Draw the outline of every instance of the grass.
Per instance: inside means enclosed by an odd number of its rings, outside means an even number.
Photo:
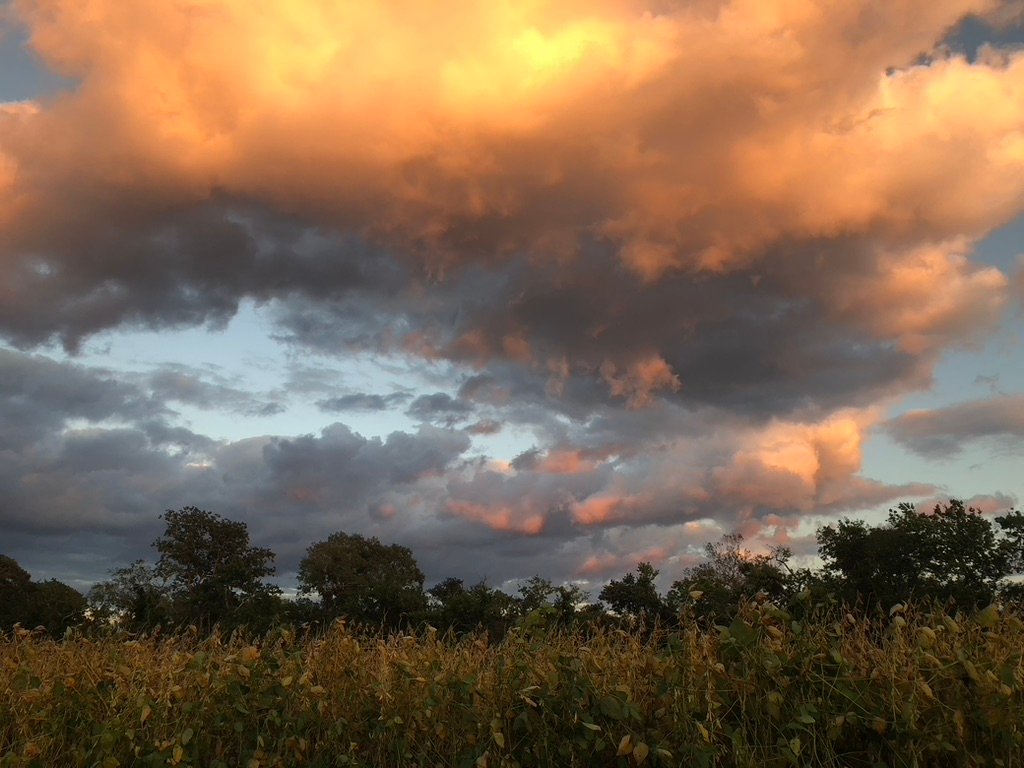
[[[515,630],[498,645],[481,636],[442,638],[429,631],[416,636],[364,637],[337,625],[322,636],[301,640],[283,629],[257,641],[242,636],[202,638],[190,633],[165,638],[72,637],[56,642],[22,632],[0,642],[0,768],[19,766],[379,766],[495,768],[499,766],[1024,766],[1024,623],[1015,615],[1002,615],[993,607],[970,617],[907,610],[870,623],[839,611],[802,622],[769,605],[748,604],[729,628],[634,635],[616,629],[591,632]]]

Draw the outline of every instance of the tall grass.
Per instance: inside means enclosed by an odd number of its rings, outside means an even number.
[[[320,637],[301,641],[285,630],[255,641],[243,637],[99,638],[76,637],[57,642],[21,633],[0,643],[0,767],[17,766],[384,766],[433,767],[690,765],[699,766],[1024,766],[1024,623],[991,607],[972,618],[910,611],[871,623],[840,612],[801,622],[768,605],[749,604],[727,630],[656,632],[642,638],[616,629],[586,633],[517,629],[497,645],[480,636],[446,640],[429,631],[417,636],[364,638],[338,625]]]

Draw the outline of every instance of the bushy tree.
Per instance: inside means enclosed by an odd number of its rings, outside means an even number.
[[[325,619],[343,616],[358,622],[387,627],[394,627],[409,622],[421,614],[427,603],[423,590],[424,576],[409,549],[396,544],[384,545],[377,539],[339,532],[310,546],[299,567],[299,587],[302,594],[318,593]]]
[[[1024,562],[1024,514],[1020,510],[1012,509],[1005,515],[995,518],[996,522],[1000,528],[1002,545],[1004,546],[1008,560],[1011,579],[1004,582],[1001,588],[1001,594],[1003,598],[1024,606]]]
[[[34,589],[30,574],[21,567],[14,559],[0,554],[0,633],[6,633],[15,624],[29,625],[31,621],[32,597]]]
[[[540,611],[544,612],[546,624],[556,623],[566,625],[573,622],[579,609],[587,600],[589,595],[577,585],[555,585],[549,580],[535,574],[518,588],[518,606],[521,615],[525,617]]]
[[[483,580],[467,588],[461,579],[449,577],[428,590],[430,601],[426,619],[434,626],[443,631],[451,630],[460,634],[484,628],[493,638],[501,638],[518,617],[517,600],[501,591],[488,586]]]
[[[155,569],[140,559],[129,565],[113,571],[109,580],[95,585],[88,594],[89,608],[95,622],[101,625],[111,623],[131,631],[146,631],[171,621],[171,607],[167,590],[157,576]]]
[[[247,604],[264,601],[268,595],[276,595],[280,590],[262,580],[275,572],[272,563],[275,554],[269,549],[251,546],[246,525],[191,506],[176,510],[168,510],[162,517],[166,525],[165,533],[152,545],[161,553],[154,573],[167,583],[177,619],[183,623],[193,623],[208,628],[216,624],[232,625],[238,624]]]
[[[87,603],[85,596],[70,586],[54,578],[34,585],[33,601],[34,607],[32,612],[33,624],[44,627],[51,636],[60,636],[70,627],[80,626],[84,622]]]
[[[657,622],[671,622],[674,618],[670,609],[657,591],[655,581],[659,573],[649,562],[640,562],[634,572],[629,572],[620,580],[612,580],[599,592],[599,599],[609,606],[611,610],[620,616],[631,618],[643,624],[651,624]]]
[[[788,566],[792,553],[784,547],[776,547],[766,554],[755,554],[743,547],[743,538],[739,533],[725,535],[719,542],[705,544],[706,560],[686,570],[681,578],[673,583],[666,598],[676,616],[688,605],[698,617],[711,621],[730,619],[742,601],[759,595],[778,603],[785,602],[797,589],[798,577]]]
[[[993,600],[1005,577],[1012,572],[1012,550],[1005,539],[1000,539],[992,525],[974,508],[965,508],[962,502],[954,499],[945,505],[937,504],[930,514],[917,511],[913,504],[905,503],[890,511],[885,523],[873,527],[864,522],[845,519],[833,526],[826,526],[818,530],[819,549],[827,576],[832,576],[844,599],[851,602],[859,600],[870,606],[888,607],[896,603],[913,599],[947,601],[965,608],[987,604]]]
[[[39,582],[33,582],[29,573],[10,557],[0,555],[0,634],[6,633],[16,624],[32,629],[42,626],[51,636],[60,636],[67,628],[83,624],[86,605],[84,596],[68,585],[55,579]]]

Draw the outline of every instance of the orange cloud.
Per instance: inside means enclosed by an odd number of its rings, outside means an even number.
[[[861,467],[863,432],[877,420],[876,412],[842,411],[817,424],[777,421],[763,429],[749,432],[741,440],[742,448],[738,449],[727,464],[715,468],[712,472],[718,491],[733,499],[756,505],[805,511],[836,502]]]
[[[592,496],[582,501],[573,502],[571,506],[572,516],[577,523],[584,525],[606,524],[626,521],[631,510],[635,510],[641,507],[644,500],[641,496],[625,495],[618,495],[612,492],[604,492],[599,495]]]
[[[403,2],[294,2],[255,9],[239,0],[203,3],[17,0],[14,9],[31,31],[33,47],[51,67],[82,82],[76,92],[44,105],[32,118],[0,118],[0,145],[21,171],[19,185],[42,185],[55,196],[63,185],[152,190],[156,198],[193,201],[219,189],[405,244],[464,259],[597,232],[617,242],[624,262],[651,279],[674,268],[730,269],[773,240],[879,229],[897,235],[921,230],[978,236],[1018,212],[1024,183],[1024,65],[1019,54],[973,64],[954,58],[885,75],[886,67],[904,67],[962,16],[994,9],[994,0],[907,0],[880,6],[867,0],[836,5],[742,0],[688,4],[655,12],[641,1],[443,3],[420,9]]]
[[[459,500],[449,500],[445,506],[449,513],[464,519],[485,524],[493,530],[520,533],[528,535],[536,535],[542,532],[545,526],[545,517],[528,509],[500,504],[492,505],[482,504]]]
[[[532,471],[545,474],[564,475],[578,474],[592,471],[598,466],[595,461],[578,451],[566,450],[555,450],[548,453],[538,461],[536,465],[532,467]]]
[[[628,408],[644,408],[653,402],[654,393],[662,390],[679,391],[681,384],[679,378],[664,359],[657,355],[651,355],[626,366],[625,371],[620,371],[616,365],[609,360],[601,365],[601,374],[608,386],[612,396],[625,398]]]

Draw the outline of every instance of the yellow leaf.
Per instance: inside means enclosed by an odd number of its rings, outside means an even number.
[[[601,727],[595,723],[582,722],[581,724],[586,728],[592,731],[597,731],[597,732],[601,731]]]
[[[794,737],[790,739],[788,744],[790,749],[794,755],[799,756],[801,752],[802,748],[802,743],[799,737]]]
[[[148,704],[143,706],[140,716],[140,722],[145,723],[150,717],[152,712],[151,708]]]
[[[953,719],[955,727],[959,736],[962,738],[965,730],[965,719],[961,709],[956,709],[953,715]]]
[[[990,629],[996,626],[999,622],[1000,616],[998,606],[994,604],[990,604],[976,614],[975,621],[984,628]]]
[[[632,753],[634,759],[638,765],[644,762],[649,753],[649,748],[644,742],[640,742],[633,748]]]
[[[696,723],[697,727],[702,736],[706,742],[711,743],[711,737],[709,732],[701,723]]]
[[[179,745],[175,745],[173,752],[173,763],[176,764],[180,763],[184,756],[184,752],[183,748]]]
[[[290,686],[293,681],[293,676],[289,675],[282,677],[280,681],[282,686],[286,688]]]
[[[618,747],[617,756],[622,756],[630,754],[632,750],[632,746],[631,735],[627,734],[620,740]]]
[[[504,736],[500,731],[492,732],[492,737],[499,748],[504,748],[505,744]]]

